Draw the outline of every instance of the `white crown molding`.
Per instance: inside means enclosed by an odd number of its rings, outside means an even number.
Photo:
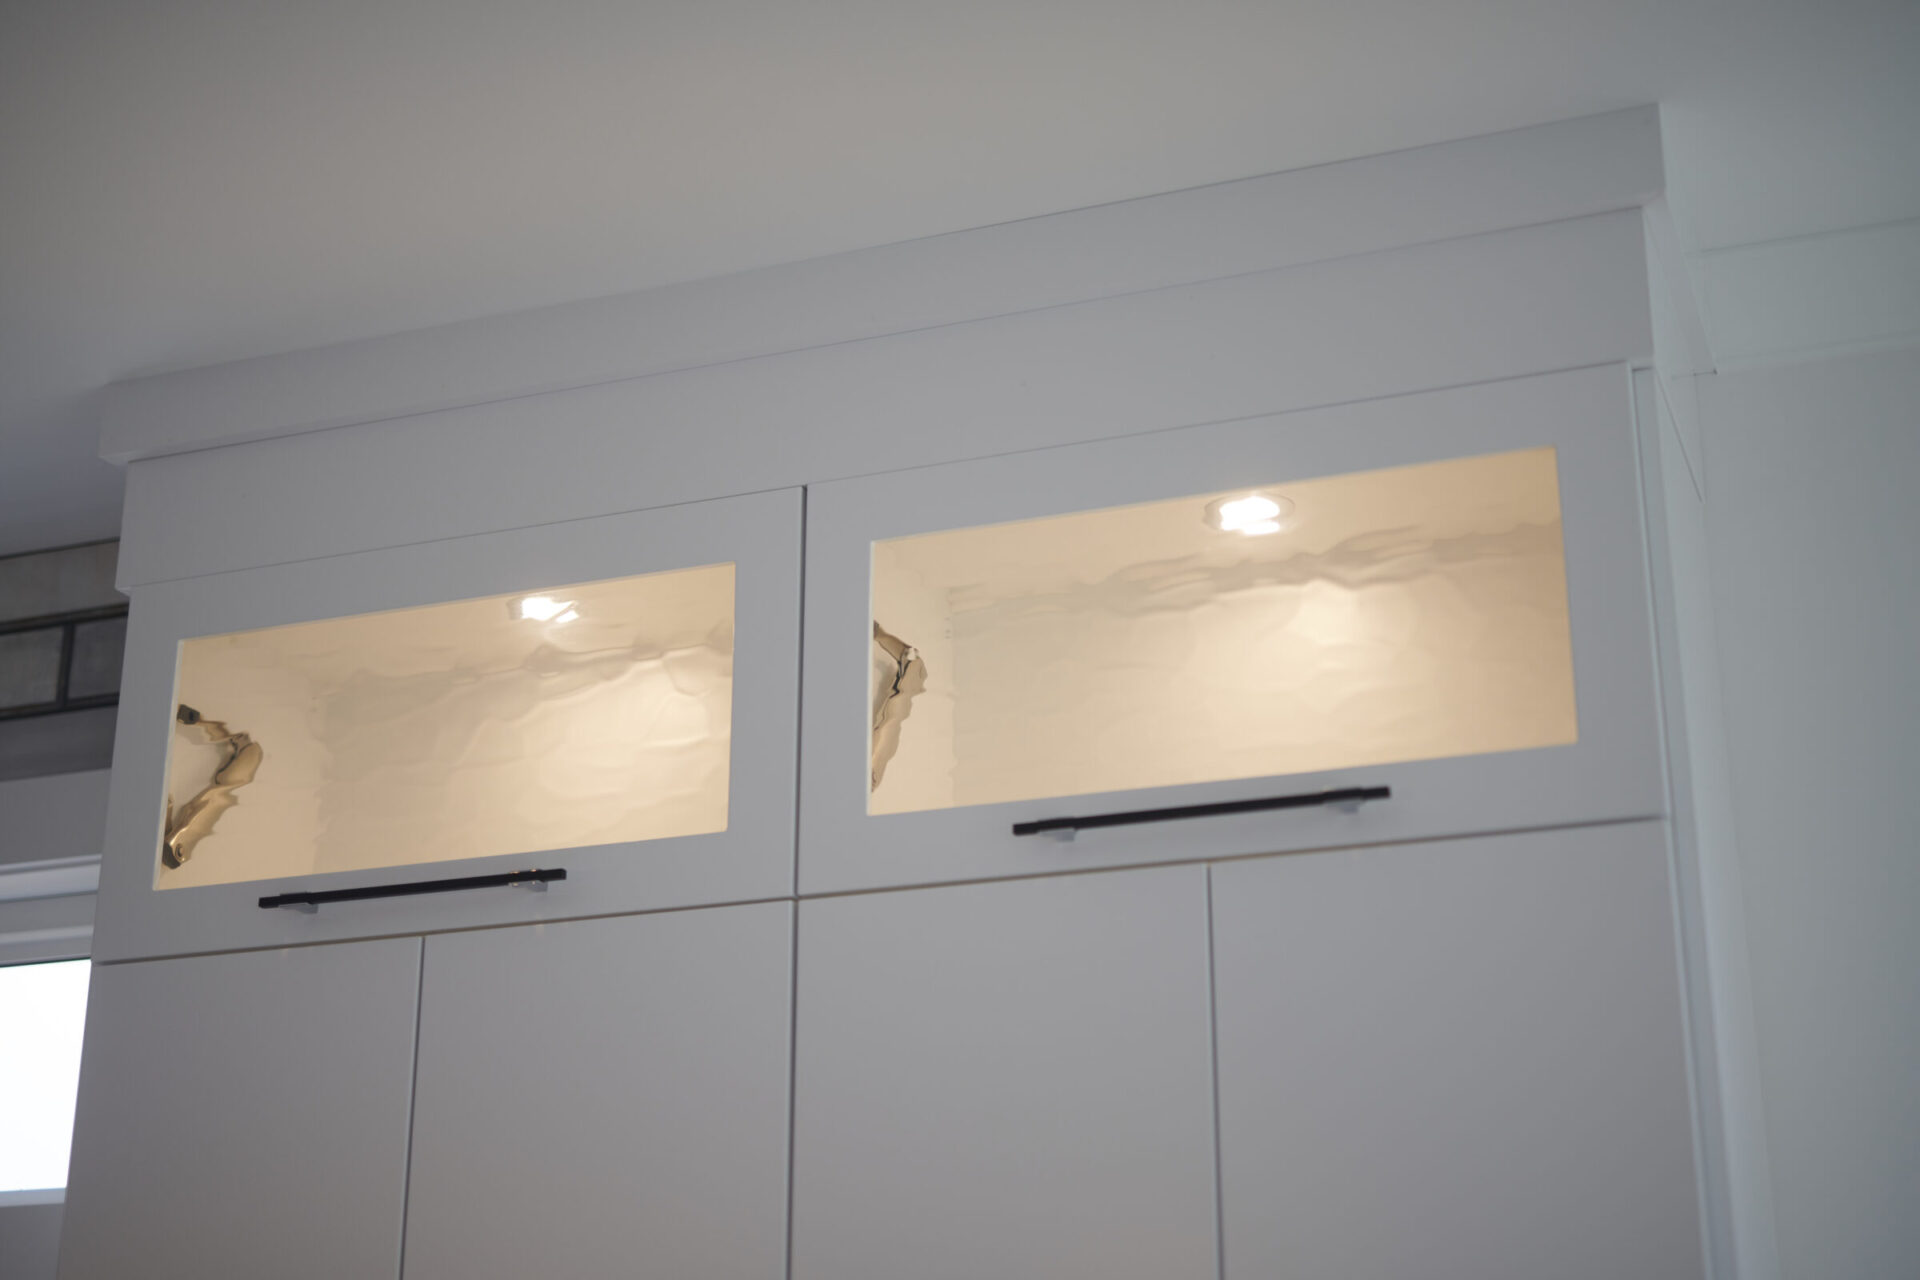
[[[1637,208],[919,331],[439,412],[139,461],[129,468],[120,584],[136,596],[144,584],[859,475],[1607,363],[1643,361],[1652,355],[1642,218]]]
[[[1639,206],[1662,191],[1663,165],[1657,108],[1649,106],[1058,214],[702,281],[116,383],[102,397],[101,454],[118,462],[419,414],[1012,314]]]

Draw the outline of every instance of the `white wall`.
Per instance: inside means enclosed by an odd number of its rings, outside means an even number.
[[[1781,1275],[1812,1280],[1912,1277],[1920,1267],[1920,1055],[1920,815],[1920,668],[1920,348],[1720,374],[1697,379],[1705,457],[1705,498],[1727,726]]]

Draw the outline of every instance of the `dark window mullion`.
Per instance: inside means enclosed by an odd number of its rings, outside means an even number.
[[[74,653],[76,623],[67,620],[62,626],[61,650],[57,673],[57,687],[52,710],[64,710],[67,705],[72,662]]]
[[[73,666],[77,656],[78,626],[127,617],[127,606],[121,605],[78,610],[64,615],[43,615],[0,622],[0,636],[26,632],[60,630],[60,649],[57,660],[55,693],[52,701],[0,708],[0,721],[17,720],[117,705],[119,698],[118,688],[110,692],[74,697],[72,690]]]

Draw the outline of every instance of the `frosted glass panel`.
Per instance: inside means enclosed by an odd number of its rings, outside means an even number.
[[[1573,743],[1578,736],[1555,452],[1547,448],[1242,489],[876,542],[872,562],[870,813],[878,814],[1352,767]]]
[[[167,888],[647,840],[727,829],[735,566],[722,565],[197,639],[181,644],[158,887]]]
[[[75,625],[68,694],[76,699],[115,693],[119,688],[128,620],[123,616]]]
[[[58,697],[59,677],[64,631],[54,628],[0,634],[0,709],[34,706],[54,703]]]

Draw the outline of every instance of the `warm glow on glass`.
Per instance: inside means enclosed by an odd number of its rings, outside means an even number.
[[[537,595],[522,598],[517,603],[518,616],[522,619],[536,621],[570,622],[578,618],[579,614],[574,601],[560,601],[548,596]]]
[[[1277,533],[1281,528],[1283,519],[1293,511],[1293,503],[1289,500],[1256,493],[1235,498],[1217,499],[1206,506],[1206,520],[1209,525],[1224,532],[1237,532],[1249,537]]]
[[[870,813],[892,813],[1307,772],[1566,744],[1578,739],[1556,458],[1548,448],[1333,476],[1286,479],[1284,495],[1264,485],[880,541],[873,544],[869,703]]]
[[[723,564],[186,640],[180,650],[157,888],[171,888],[642,841],[724,831],[727,824],[733,657],[733,565]]]

